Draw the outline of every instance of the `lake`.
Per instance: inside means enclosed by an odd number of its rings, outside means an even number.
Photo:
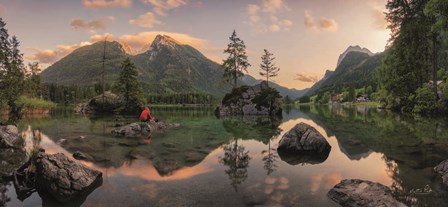
[[[117,119],[121,122],[135,122],[138,117],[90,117],[74,114],[67,110],[59,110],[50,117],[24,118],[19,126],[24,136],[30,138],[32,130],[39,129],[43,135],[41,145],[49,153],[61,152],[70,157],[77,150],[89,156],[91,160],[82,163],[103,173],[103,184],[85,198],[74,201],[74,205],[91,206],[253,206],[257,205],[276,206],[339,206],[326,196],[327,192],[342,179],[358,178],[378,182],[390,187],[396,198],[410,206],[440,206],[448,203],[448,195],[442,186],[441,178],[433,171],[433,167],[448,158],[448,119],[413,118],[364,106],[302,106],[298,108],[284,108],[282,118],[275,119],[266,117],[238,117],[216,118],[212,109],[166,108],[153,108],[153,115],[163,122],[180,123],[181,127],[153,134],[149,137],[115,137],[111,134]],[[329,156],[324,160],[314,161],[282,159],[276,151],[280,137],[299,122],[304,122],[314,127],[325,137],[332,147]],[[51,198],[41,199],[37,192],[22,201],[18,199],[12,184],[8,182],[6,194],[10,199],[6,206],[58,206]],[[426,187],[433,191],[428,194],[416,194],[411,192]],[[56,144],[61,139],[67,139],[66,143],[60,145]]]

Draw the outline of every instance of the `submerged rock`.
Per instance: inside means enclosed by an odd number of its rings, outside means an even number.
[[[12,125],[2,125],[4,126],[0,126],[0,148],[6,148],[17,147],[21,140],[19,134],[18,129],[16,126]]]
[[[242,86],[238,88],[233,89],[231,93],[225,95],[220,106],[217,108],[215,113],[220,116],[237,115],[281,115],[282,110],[281,107],[281,97],[278,91],[269,87],[265,81],[253,86]]]
[[[85,166],[69,159],[65,155],[61,153],[50,155],[40,152],[37,156],[35,163],[36,167],[36,182],[39,187],[39,193],[48,194],[60,202],[65,203],[69,202],[77,197],[81,196],[81,197],[91,192],[102,183],[102,173],[98,171],[88,168]]]
[[[327,196],[340,205],[346,207],[357,207],[361,206],[370,207],[376,207],[380,206],[389,207],[402,207],[406,206],[406,205],[396,200],[392,195],[392,191],[387,187],[379,183],[375,183],[370,181],[355,179],[342,180],[342,181],[336,185],[328,192]]]
[[[153,132],[162,131],[166,129],[175,128],[177,128],[181,125],[177,123],[171,124],[172,123],[156,122],[152,122],[150,123],[132,123],[122,127],[118,129],[112,130],[112,132],[111,133],[117,136],[124,136],[126,137],[139,135],[144,134],[149,134]]]
[[[279,142],[278,150],[282,150],[296,152],[314,152],[319,153],[328,151],[331,147],[324,137],[314,128],[311,126],[302,122],[293,127],[292,129],[285,134],[283,136]]]
[[[440,164],[435,167],[434,168],[435,171],[441,175],[443,183],[447,188],[448,186],[448,160],[445,160],[440,163]]]
[[[280,159],[287,163],[291,165],[306,164],[318,164],[323,163],[328,157],[330,152],[330,148],[329,150],[320,153],[312,152],[290,152],[282,150],[279,150],[278,153]]]
[[[75,151],[77,152],[73,153],[73,155],[72,155],[74,159],[79,160],[86,160],[88,159],[86,155],[83,153],[79,151]]]

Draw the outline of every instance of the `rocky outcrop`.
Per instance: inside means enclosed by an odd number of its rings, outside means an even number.
[[[16,146],[20,143],[21,139],[19,135],[18,129],[16,126],[12,125],[7,125],[3,126],[0,126],[0,148],[5,148],[18,147]]]
[[[120,112],[126,103],[122,97],[108,91],[107,90],[104,94],[104,100],[102,94],[93,98],[87,102],[78,104],[74,109],[76,113],[90,114],[101,113],[109,113]]]
[[[60,153],[52,155],[46,154],[40,151],[35,160],[36,172],[36,183],[40,192],[38,193],[49,194],[58,201],[64,203],[70,202],[74,198],[82,196],[91,192],[102,183],[102,173],[98,171],[90,169],[85,166],[67,158],[64,154]]]
[[[290,164],[295,165],[301,163],[306,163],[315,164],[320,163],[326,160],[329,154],[331,147],[324,137],[314,128],[302,122],[293,127],[291,130],[284,134],[280,141],[277,149],[281,159]]]
[[[356,179],[351,179],[349,180],[343,180],[332,188],[328,193],[327,196],[340,205],[346,207],[361,207],[359,206],[372,207],[384,206],[391,207],[402,207],[406,206],[406,205],[396,200],[392,195],[392,191],[387,187],[379,183],[374,183],[374,182]]]
[[[278,91],[274,89],[268,87],[265,81],[253,86],[242,86],[238,88],[233,89],[231,93],[225,95],[220,106],[216,110],[216,114],[220,116],[235,115],[281,115],[282,110],[281,107],[281,97]]]
[[[447,188],[448,186],[448,160],[445,160],[440,163],[440,164],[435,167],[434,168],[435,171],[441,175],[443,183]]]
[[[149,123],[132,123],[122,127],[118,129],[112,130],[112,132],[111,133],[117,136],[124,136],[126,137],[140,135],[148,135],[153,132],[163,131],[163,130],[172,128],[176,128],[180,127],[180,124],[176,123],[172,124],[173,123],[155,122],[151,122]]]

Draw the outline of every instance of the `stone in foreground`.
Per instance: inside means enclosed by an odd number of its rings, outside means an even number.
[[[340,205],[346,207],[405,207],[406,205],[396,200],[392,195],[392,191],[387,187],[379,183],[375,183],[370,181],[355,179],[347,179],[342,181],[336,185],[328,192],[327,196]]]
[[[58,201],[62,203],[66,203],[78,197],[82,197],[91,192],[102,183],[102,173],[98,171],[88,168],[85,166],[69,159],[65,155],[61,153],[50,155],[40,152],[37,156],[35,163],[36,165],[36,181],[39,187],[39,193],[49,194]]]
[[[447,188],[448,186],[448,160],[445,160],[440,163],[440,164],[435,167],[434,168],[435,171],[441,175],[443,183]]]

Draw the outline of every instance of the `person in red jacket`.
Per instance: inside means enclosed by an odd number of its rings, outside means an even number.
[[[140,116],[140,121],[145,122],[155,121],[153,115],[152,117],[151,112],[149,106],[146,106],[144,110],[142,112]]]

